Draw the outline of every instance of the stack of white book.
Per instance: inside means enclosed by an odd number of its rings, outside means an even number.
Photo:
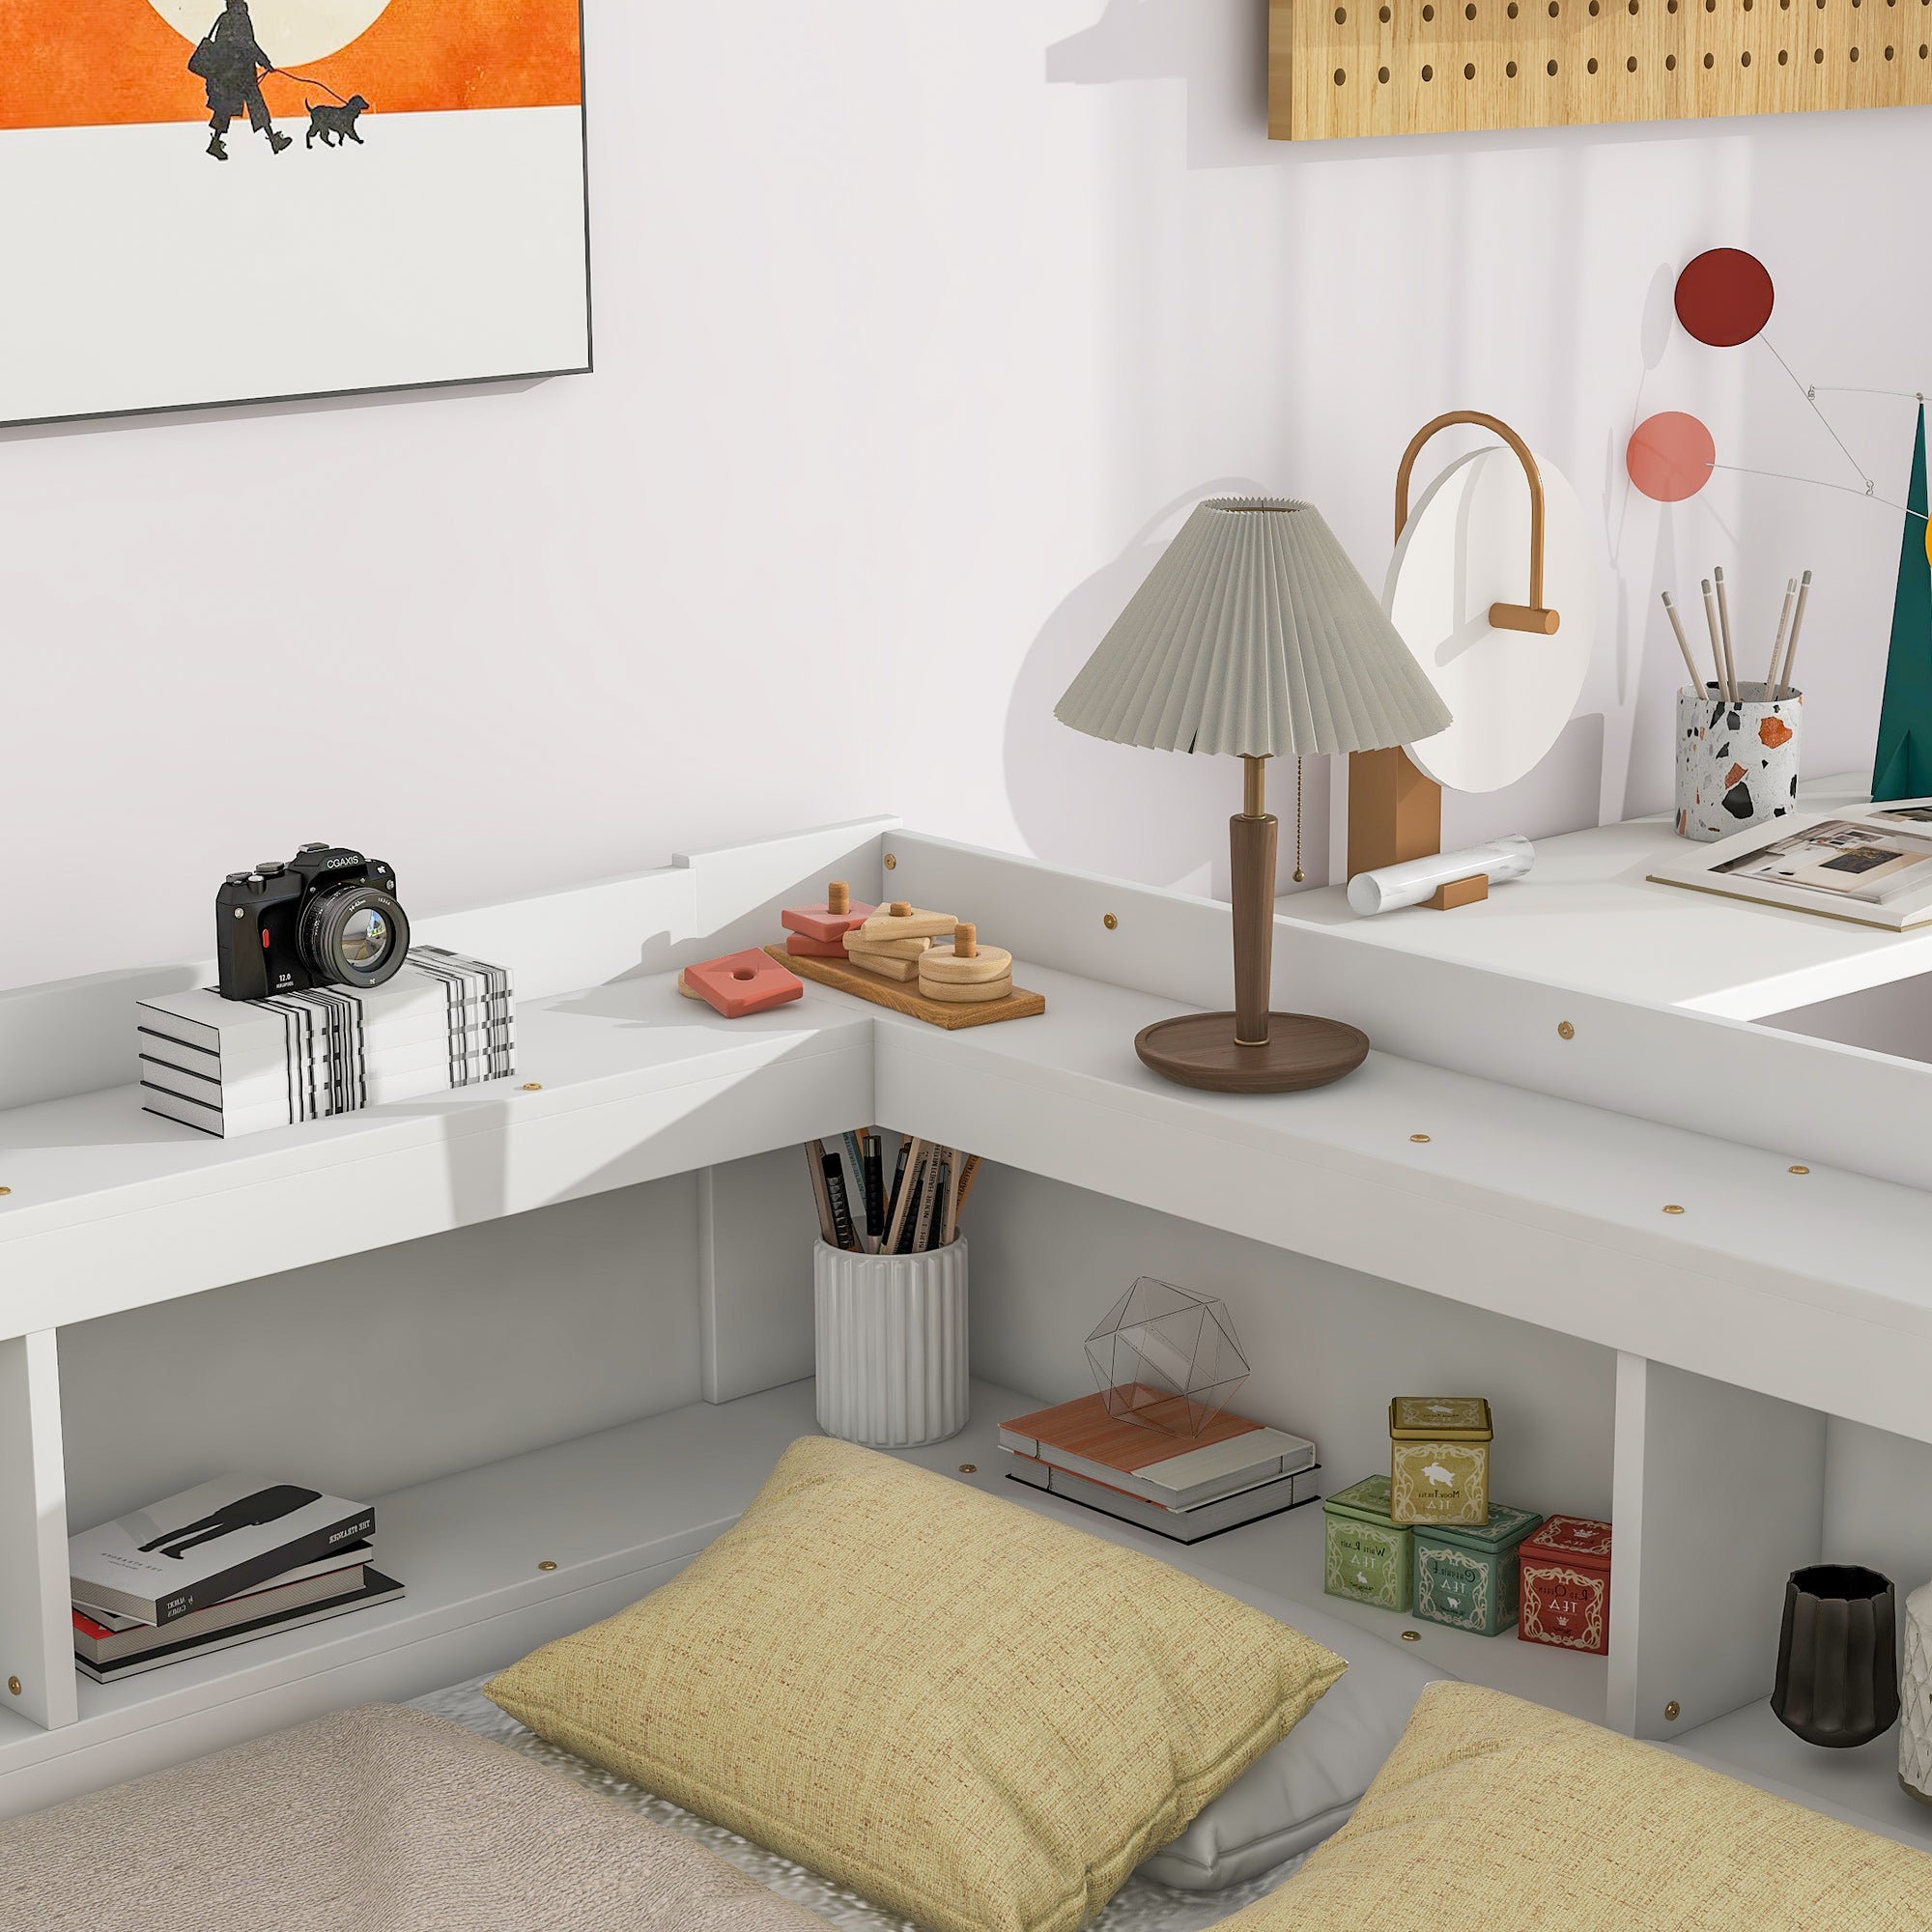
[[[515,1071],[514,1005],[510,970],[418,944],[395,978],[373,989],[320,988],[249,1002],[226,1000],[211,987],[151,998],[136,1007],[143,1108],[220,1137],[231,1137],[506,1077]]]
[[[1314,1442],[1223,1409],[1201,1429],[1188,1429],[1186,1402],[1131,1384],[1114,1392],[1119,1401],[1093,1394],[1005,1422],[998,1432],[1012,1479],[1188,1544],[1320,1499],[1320,1466]],[[1174,1433],[1130,1419],[1143,1412],[1171,1418]]]
[[[374,1568],[375,1508],[307,1488],[238,1473],[215,1479],[70,1539],[70,1565],[75,1665],[98,1683],[113,1681],[398,1597],[403,1586]]]

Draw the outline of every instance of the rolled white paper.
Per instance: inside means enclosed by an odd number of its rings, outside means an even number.
[[[1356,875],[1347,886],[1350,907],[1364,917],[1423,903],[1445,885],[1482,873],[1494,885],[1519,879],[1528,874],[1534,863],[1534,846],[1526,837],[1511,835],[1479,846],[1431,856]]]

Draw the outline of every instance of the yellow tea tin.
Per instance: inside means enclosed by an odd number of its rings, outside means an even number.
[[[1479,1526],[1489,1523],[1490,1463],[1492,1424],[1488,1400],[1477,1397],[1397,1397],[1390,1402],[1391,1473],[1390,1514],[1395,1523]]]

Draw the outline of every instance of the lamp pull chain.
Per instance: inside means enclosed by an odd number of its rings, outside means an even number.
[[[1306,881],[1302,864],[1302,780],[1303,760],[1298,754],[1296,764],[1295,839],[1295,864],[1293,880],[1298,884]]]

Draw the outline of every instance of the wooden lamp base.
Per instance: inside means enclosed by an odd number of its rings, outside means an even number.
[[[1301,1014],[1269,1012],[1264,1042],[1249,1046],[1238,1043],[1235,1012],[1183,1015],[1144,1028],[1135,1040],[1137,1055],[1151,1069],[1173,1081],[1207,1091],[1246,1094],[1288,1093],[1319,1087],[1342,1078],[1361,1065],[1371,1047],[1367,1035],[1347,1023]]]
[[[1231,820],[1232,917],[1236,1010],[1183,1015],[1143,1028],[1134,1041],[1140,1061],[1163,1077],[1197,1089],[1233,1094],[1276,1094],[1317,1088],[1341,1078],[1361,1065],[1371,1045],[1365,1033],[1342,1021],[1269,1010],[1278,823],[1264,809],[1264,756],[1244,754],[1244,810]]]

